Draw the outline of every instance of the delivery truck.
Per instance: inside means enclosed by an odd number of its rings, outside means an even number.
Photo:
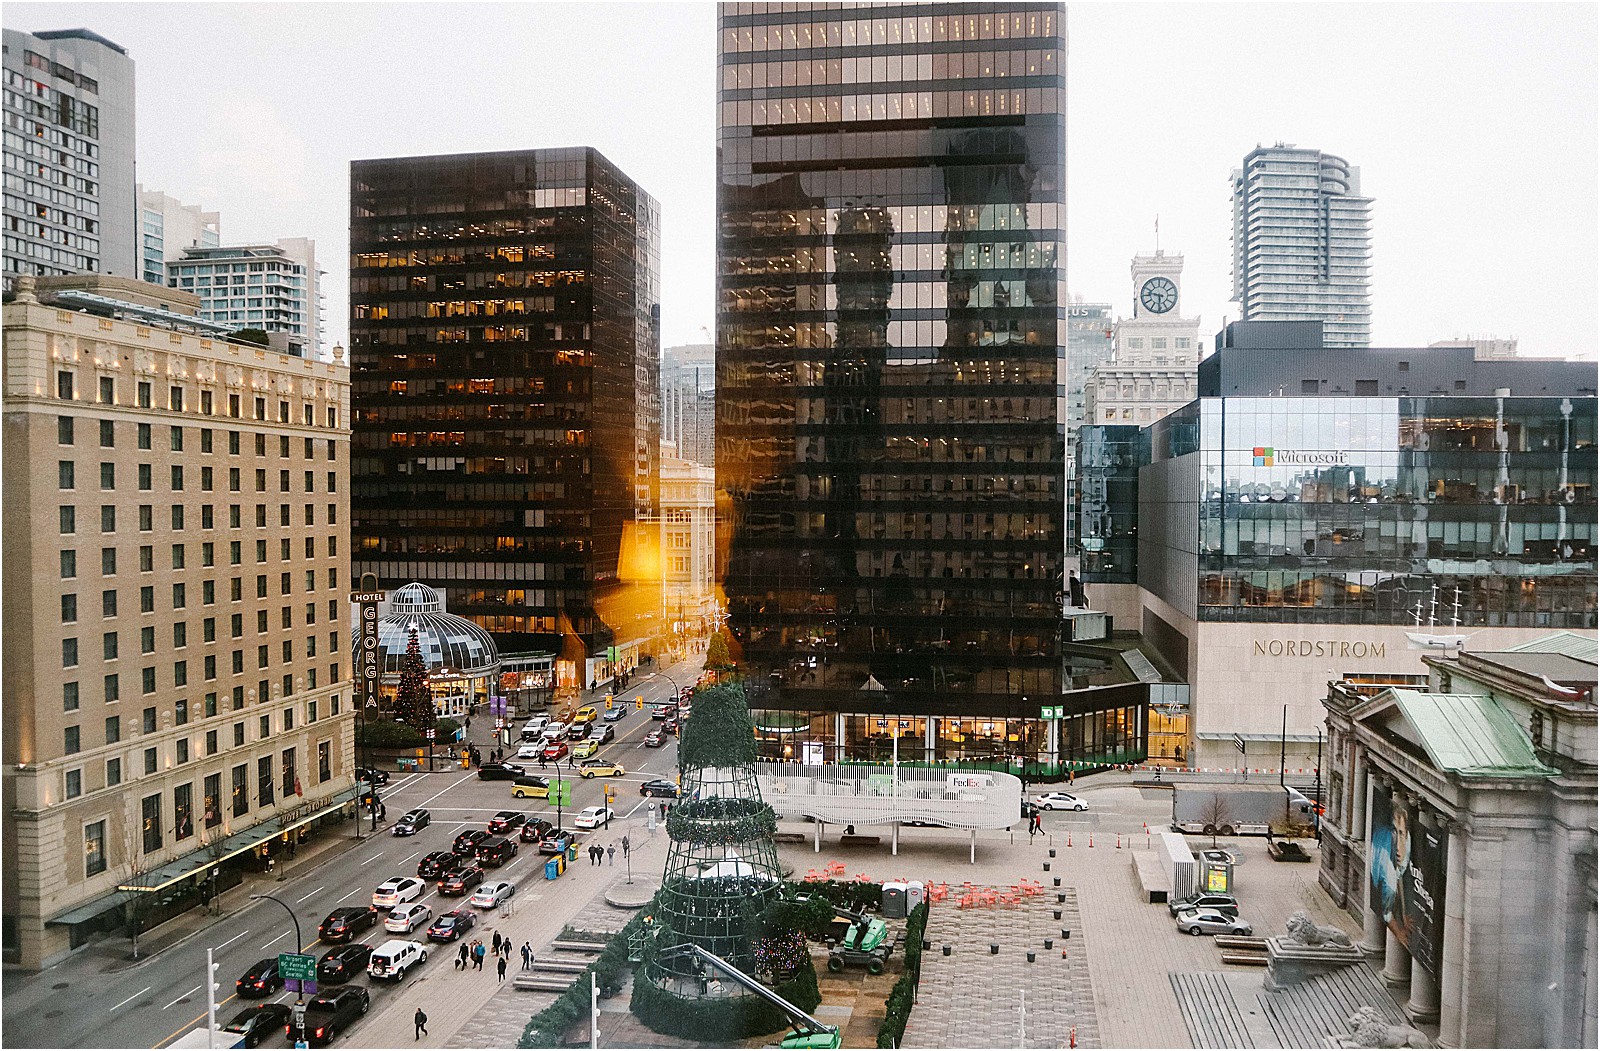
[[[1312,831],[1314,803],[1294,786],[1278,785],[1188,784],[1173,787],[1172,830],[1188,833],[1229,836],[1238,835],[1264,835],[1269,831],[1307,836]]]

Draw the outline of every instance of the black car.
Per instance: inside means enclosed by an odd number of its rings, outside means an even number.
[[[515,764],[493,762],[481,764],[477,775],[480,780],[513,780],[526,774],[526,769]]]
[[[506,833],[518,828],[527,821],[527,816],[521,812],[509,811],[503,811],[497,813],[488,824],[488,831],[495,834]]]
[[[222,1032],[240,1035],[244,1047],[253,1048],[258,1046],[270,1037],[275,1037],[290,1023],[291,1011],[289,1005],[273,1003],[249,1007],[237,1013],[229,1023],[222,1027]]]
[[[469,909],[458,909],[439,916],[429,928],[427,934],[429,940],[439,942],[448,942],[457,940],[473,928],[476,922],[476,913]]]
[[[333,984],[346,982],[363,972],[373,949],[369,944],[353,943],[332,948],[321,957],[317,967],[317,981]]]
[[[458,857],[450,851],[434,851],[424,856],[419,862],[417,868],[417,877],[425,879],[436,879],[458,863]]]
[[[443,896],[462,896],[482,882],[485,874],[482,868],[475,864],[454,869],[443,876],[438,883],[438,892]]]
[[[537,842],[544,838],[554,827],[549,821],[543,819],[535,818],[526,822],[520,829],[519,837],[522,842]]]
[[[453,841],[452,850],[453,854],[459,858],[475,858],[477,846],[483,841],[489,838],[489,833],[480,829],[470,829],[459,834]]]
[[[431,823],[431,814],[427,809],[418,808],[409,811],[397,820],[392,830],[392,834],[396,836],[408,836],[414,834]]]
[[[367,908],[345,907],[333,910],[322,922],[318,929],[319,939],[330,944],[351,941],[357,933],[374,927],[377,919],[376,913]]]
[[[319,995],[306,1004],[304,1034],[307,1043],[313,1046],[324,1046],[332,1041],[335,1035],[367,1012],[370,1006],[370,995],[366,987],[350,986],[331,993]],[[286,1035],[293,1036],[292,1026],[286,1026]]]
[[[502,837],[495,837],[481,842],[478,846],[476,855],[480,864],[499,868],[517,854],[519,847],[515,840]]]
[[[275,956],[256,962],[236,983],[236,992],[242,998],[264,998],[283,988],[284,980],[278,970],[278,960]]]
[[[1231,918],[1237,918],[1239,914],[1239,906],[1237,898],[1233,894],[1214,893],[1195,893],[1183,898],[1169,901],[1169,914],[1176,917],[1180,912],[1191,909],[1203,909],[1217,911]]]
[[[664,779],[655,779],[641,784],[640,791],[642,796],[652,796],[676,799],[680,793],[678,787],[674,782]]]
[[[357,778],[370,784],[387,785],[390,779],[387,772],[371,768],[357,767],[356,772]]]

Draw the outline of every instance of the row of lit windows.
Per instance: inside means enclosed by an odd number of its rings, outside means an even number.
[[[726,91],[801,86],[1004,78],[1030,76],[1055,76],[1059,71],[1058,50],[1017,49],[1003,51],[874,55],[870,57],[817,59],[795,62],[723,62],[721,87]]]
[[[807,21],[767,21],[771,14],[762,11],[760,24],[742,25],[726,24],[741,18],[741,13],[724,11],[724,26],[720,33],[720,50],[724,53],[793,50],[828,47],[892,47],[932,42],[1046,38],[1058,37],[1057,16],[1052,12],[997,12],[967,15],[853,19],[837,16],[850,14],[847,10],[816,12]]]
[[[925,202],[909,201],[903,196],[896,198],[901,203],[849,208],[833,207],[723,210],[718,219],[726,245],[718,263],[724,273],[778,272],[802,259],[811,264],[830,247],[822,238],[848,228],[851,233],[859,233],[864,215],[876,216],[886,236],[984,231],[1030,231],[1049,234],[1059,241],[1065,218],[1065,206],[1059,202],[1041,201],[1025,203],[951,204],[930,195]],[[785,238],[784,245],[775,249],[743,242],[748,238]],[[817,269],[816,265],[804,265],[799,269]]]
[[[97,144],[75,135],[52,124],[45,124],[28,118],[19,112],[8,110],[5,114],[5,126],[17,129],[25,135],[78,152],[91,159],[99,157],[99,148]]]
[[[75,368],[59,368],[56,377],[56,397],[63,400],[77,400],[79,370]],[[98,375],[97,400],[99,404],[120,405],[117,377]],[[134,405],[139,408],[155,408],[154,381],[135,380]],[[172,383],[168,389],[165,408],[170,411],[183,412],[187,403],[187,386]],[[199,392],[199,413],[206,416],[221,415],[215,411],[215,398],[212,390],[202,388]],[[237,419],[243,418],[243,394],[228,393],[226,416]],[[256,395],[253,400],[253,420],[268,421],[268,398]],[[277,399],[277,423],[290,424],[290,402],[286,399]],[[302,401],[302,426],[315,426],[314,405],[309,401]],[[326,427],[337,427],[337,406],[326,406]],[[230,451],[236,452],[239,431],[230,431]],[[204,429],[201,441],[206,448],[210,445],[210,429]],[[329,459],[335,458],[331,438],[329,444]],[[258,444],[265,436],[257,435]]]
[[[1059,116],[1063,111],[1061,89],[1030,88],[1018,90],[946,91],[915,91],[718,102],[718,119],[720,128],[925,119],[968,116],[973,117],[1040,114]]]

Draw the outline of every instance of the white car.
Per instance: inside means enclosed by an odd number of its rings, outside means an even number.
[[[508,900],[515,892],[515,884],[507,881],[497,881],[482,883],[468,900],[469,904],[475,907],[486,909],[492,909]]]
[[[584,809],[575,817],[574,823],[577,828],[584,829],[594,829],[599,827],[608,820],[615,817],[614,811],[607,807],[601,806],[592,806]]]
[[[515,758],[526,760],[535,760],[539,759],[545,747],[544,741],[535,741],[520,745]]]
[[[419,926],[427,927],[432,921],[432,909],[421,902],[401,905],[394,908],[384,922],[384,926],[387,931],[397,933],[409,933]]]
[[[1229,916],[1219,910],[1207,908],[1180,911],[1175,919],[1177,929],[1194,936],[1209,934],[1248,936],[1252,934],[1252,925],[1237,916]]]
[[[372,905],[381,908],[390,908],[420,897],[426,889],[426,885],[422,880],[412,877],[398,877],[386,881],[378,886],[372,895]]]
[[[1085,811],[1089,809],[1087,802],[1080,798],[1064,792],[1047,792],[1032,798],[1031,802],[1042,809],[1047,810],[1060,810]]]
[[[548,715],[538,715],[530,718],[524,725],[521,732],[531,735],[540,735],[549,724],[550,720]]]
[[[565,740],[570,728],[564,723],[552,722],[545,727],[541,735],[542,739],[547,742]]]

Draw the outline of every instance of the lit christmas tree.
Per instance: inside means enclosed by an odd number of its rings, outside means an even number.
[[[405,657],[403,661],[393,711],[395,718],[423,734],[437,725],[437,713],[427,678],[427,670],[421,654],[417,625],[413,622],[409,626],[409,638]]]

